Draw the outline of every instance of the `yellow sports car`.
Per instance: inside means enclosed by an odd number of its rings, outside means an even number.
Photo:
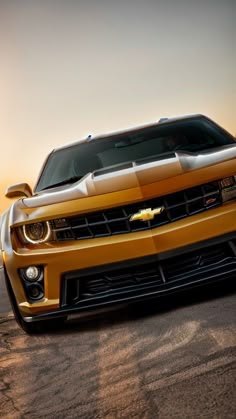
[[[47,158],[33,192],[28,184],[17,184],[7,188],[6,197],[18,198],[1,217],[0,261],[16,320],[26,332],[32,333],[63,322],[67,316],[76,312],[118,303],[148,298],[201,284],[236,276],[236,140],[229,133],[205,116],[196,115],[170,119],[163,118],[158,123],[95,138],[91,137],[54,150]]]

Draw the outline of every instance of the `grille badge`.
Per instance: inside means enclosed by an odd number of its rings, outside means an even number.
[[[206,205],[208,205],[212,204],[216,202],[216,198],[210,198],[206,200]]]
[[[130,217],[129,221],[138,221],[136,220],[143,221],[148,221],[154,219],[155,216],[161,214],[165,209],[163,206],[162,207],[151,209],[152,208],[148,208],[141,210],[138,212],[134,214]]]

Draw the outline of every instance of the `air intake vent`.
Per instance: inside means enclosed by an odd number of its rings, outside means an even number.
[[[227,242],[201,249],[170,258],[165,261],[158,261],[157,257],[153,256],[149,257],[144,260],[139,260],[129,261],[128,267],[126,262],[122,262],[116,265],[107,265],[97,269],[94,268],[82,271],[81,270],[65,273],[62,280],[62,306],[85,305],[91,306],[114,301],[123,301],[146,295],[152,295],[186,287],[198,283],[217,280],[235,276],[236,264],[236,247],[232,240]]]

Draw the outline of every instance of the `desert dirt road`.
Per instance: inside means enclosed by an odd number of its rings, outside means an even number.
[[[69,320],[62,330],[48,333],[43,335],[27,336],[17,325],[12,317],[6,298],[3,282],[0,277],[0,390],[0,418],[8,419],[57,418],[152,418],[236,418],[236,329],[235,286],[232,282],[212,288],[206,287],[160,300],[119,307],[115,310],[100,312]]]

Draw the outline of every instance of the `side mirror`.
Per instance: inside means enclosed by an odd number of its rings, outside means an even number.
[[[19,198],[23,196],[27,197],[31,197],[32,195],[32,190],[30,186],[26,183],[20,183],[18,184],[14,184],[10,186],[6,189],[5,196],[5,197],[10,198]]]

